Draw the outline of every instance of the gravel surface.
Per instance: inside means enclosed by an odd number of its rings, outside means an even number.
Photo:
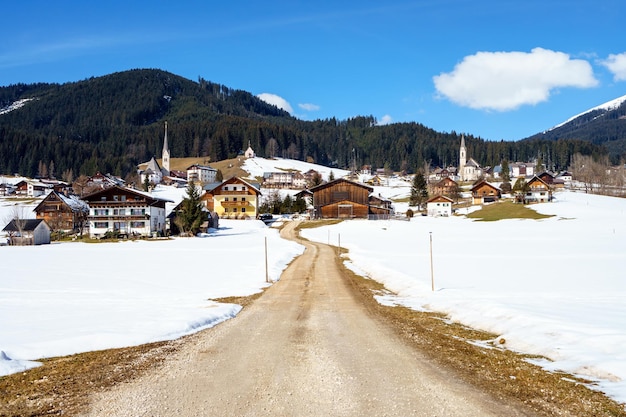
[[[161,366],[137,379],[94,397],[88,416],[409,416],[528,416],[533,414],[497,400],[456,378],[453,371],[442,369],[401,339],[390,329],[370,315],[356,299],[343,279],[335,251],[325,244],[302,242],[307,246],[304,254],[296,259],[273,286],[235,318],[197,335]],[[291,223],[280,232],[293,239],[295,223]]]

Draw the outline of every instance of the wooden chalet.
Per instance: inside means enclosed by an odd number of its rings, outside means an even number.
[[[458,194],[459,187],[458,183],[449,177],[442,178],[443,179],[431,186],[431,190],[430,194],[435,195],[446,195],[448,196],[454,194],[456,191]]]
[[[537,203],[550,202],[552,199],[552,188],[548,183],[538,176],[534,176],[527,184],[528,186],[528,190],[524,198],[524,203]]]
[[[497,201],[501,198],[502,193],[500,188],[493,185],[484,180],[479,180],[471,189],[471,191],[473,200],[473,204],[480,204],[489,203]]]
[[[104,236],[108,233],[115,235],[127,236],[131,235],[144,236],[166,235],[166,203],[172,201],[165,199],[156,198],[148,193],[116,185],[108,187],[82,198],[89,204],[89,237],[96,238]]]
[[[316,218],[368,218],[370,211],[370,206],[369,197],[374,189],[366,185],[343,179],[337,179],[333,181],[313,187],[311,191],[313,194],[313,204]]]
[[[52,190],[35,208],[36,218],[45,220],[54,231],[71,232],[82,232],[89,213],[89,205],[78,197],[73,195],[67,196]]]
[[[381,196],[380,194],[376,195],[371,194],[369,198],[369,214],[375,216],[387,218],[389,216],[394,214],[394,209],[391,200]]]

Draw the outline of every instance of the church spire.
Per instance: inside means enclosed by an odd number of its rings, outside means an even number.
[[[168,144],[168,124],[166,120],[165,123],[165,129],[163,146],[162,155],[162,165],[164,172],[165,176],[170,174],[170,152]]]

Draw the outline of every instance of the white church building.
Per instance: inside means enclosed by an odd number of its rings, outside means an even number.
[[[472,158],[467,159],[467,151],[465,143],[464,135],[462,135],[461,140],[459,156],[459,161],[458,176],[461,181],[473,182],[477,180],[481,177],[483,173],[482,169],[478,163]]]
[[[150,160],[147,165],[146,169],[139,171],[141,184],[145,182],[147,177],[148,182],[155,184],[161,183],[164,177],[170,175],[170,152],[168,142],[168,125],[166,120],[165,125],[165,129],[162,153],[162,161],[163,167],[160,166],[154,156]]]

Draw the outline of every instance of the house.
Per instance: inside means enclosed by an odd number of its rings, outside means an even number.
[[[278,172],[263,172],[263,186],[266,188],[293,188],[294,181],[295,177],[295,172],[291,171],[285,172],[285,171]]]
[[[26,245],[36,245],[49,244],[51,240],[51,229],[44,219],[13,219],[4,227],[3,231],[7,233],[9,237],[11,245],[17,245],[21,246]]]
[[[27,196],[32,197],[38,197],[47,194],[53,190],[54,186],[51,184],[46,183],[36,180],[27,181]]]
[[[531,177],[535,175],[535,171],[536,163],[523,163],[515,162],[517,163],[510,164],[511,178],[527,177]]]
[[[366,185],[343,179],[336,179],[336,180],[314,187],[310,190],[313,194],[313,204],[316,218],[368,218],[369,212],[369,197],[374,189]]]
[[[170,200],[155,198],[147,193],[124,187],[112,186],[83,197],[90,207],[88,217],[90,237],[95,238],[102,237],[108,233],[127,236],[132,235],[144,236],[165,235],[166,231],[166,210],[165,206]]]
[[[67,196],[52,190],[35,208],[36,218],[45,220],[52,230],[56,231],[71,232],[81,232],[87,219],[89,212],[89,208],[88,204],[76,196],[70,195]]]
[[[543,172],[537,176],[546,183],[553,190],[558,188],[561,189],[565,187],[565,181],[562,179],[557,177],[553,174],[547,171]]]
[[[429,199],[426,204],[427,208],[427,216],[439,217],[441,216],[448,217],[452,215],[452,210],[453,200],[450,198],[442,195],[438,195]]]
[[[458,183],[449,177],[442,178],[443,179],[431,186],[430,195],[444,195],[449,196],[455,194],[459,194],[460,190]]]
[[[473,204],[483,204],[498,201],[501,197],[502,192],[500,188],[493,185],[484,180],[479,180],[471,189],[472,196],[473,200]]]
[[[193,182],[205,184],[210,183],[215,183],[217,175],[217,170],[209,166],[205,166],[197,164],[193,164],[187,168],[186,178],[189,182],[193,181]]]
[[[394,210],[393,205],[391,200],[384,197],[380,193],[377,195],[371,194],[369,197],[369,214],[372,215],[387,218],[389,216],[394,214]]]
[[[217,185],[205,186],[206,193],[202,197],[208,210],[216,213],[220,218],[239,219],[257,218],[258,214],[261,194],[260,187],[238,177],[233,177]]]
[[[524,198],[525,203],[538,202],[540,203],[552,201],[552,189],[550,185],[545,181],[537,176],[535,176],[527,183],[528,189]]]

